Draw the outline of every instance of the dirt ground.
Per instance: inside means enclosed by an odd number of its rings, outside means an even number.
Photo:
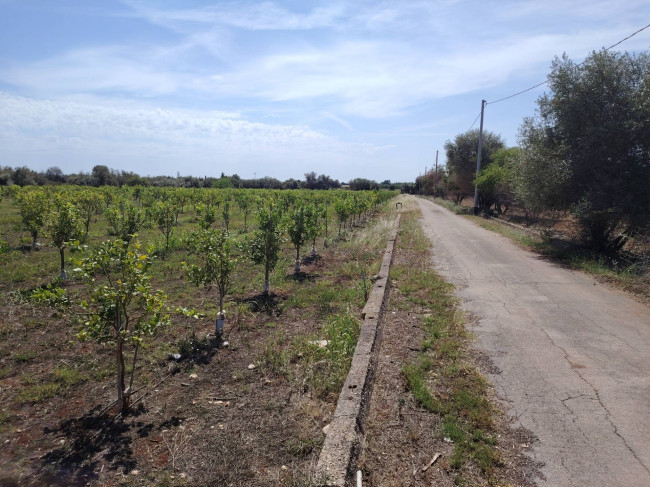
[[[230,316],[227,347],[210,337],[215,325],[204,320],[197,326],[195,348],[177,361],[165,351],[176,351],[187,336],[190,326],[177,326],[153,342],[164,352],[150,355],[151,361],[141,361],[140,377],[147,375],[147,386],[135,392],[134,398],[142,397],[126,417],[116,416],[116,409],[105,409],[115,395],[111,348],[89,343],[77,343],[75,327],[66,327],[51,308],[6,299],[2,321],[2,353],[0,445],[0,486],[153,485],[225,485],[232,486],[309,485],[309,477],[324,437],[322,431],[335,407],[337,394],[315,397],[306,386],[264,365],[263,353],[274,347],[284,347],[295,336],[317,336],[323,320],[334,308],[325,303],[305,309],[287,304],[290,297],[280,292],[257,308],[248,306],[260,296],[242,297],[241,316]],[[22,390],[52,375],[55,369],[67,365],[92,370],[91,376],[63,386],[59,393],[44,400],[29,401],[17,400]],[[308,259],[299,276],[306,283],[317,284],[321,279],[344,284],[352,278],[335,274],[335,269],[348,258],[344,250],[324,250],[320,259]],[[209,299],[206,290],[194,289],[196,299]],[[301,368],[300,357],[294,357],[288,368]],[[347,311],[359,314],[361,301]]]
[[[113,421],[114,411],[98,415],[110,385],[90,383],[66,397],[57,398],[30,410],[17,411],[15,415],[19,428],[3,434],[3,485],[118,485],[122,484],[211,485],[278,485],[303,475],[313,460],[313,452],[322,440],[321,424],[332,410],[332,404],[301,395],[286,381],[249,366],[256,363],[271,330],[265,326],[274,320],[273,316],[260,314],[247,325],[248,331],[236,330],[228,337],[231,347],[207,349],[200,359],[190,364],[172,361],[159,364],[161,380],[126,418]],[[289,334],[314,332],[309,321],[290,311],[283,318],[283,332]],[[211,329],[211,325],[197,331],[203,335]],[[6,381],[2,387],[12,387]]]

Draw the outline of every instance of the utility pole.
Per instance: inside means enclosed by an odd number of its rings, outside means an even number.
[[[476,177],[477,177],[481,169],[482,144],[483,140],[483,128],[484,112],[484,108],[486,104],[486,100],[482,100],[481,106],[480,121],[477,162]],[[474,213],[476,216],[479,212],[479,206],[478,189],[475,185],[474,206]]]
[[[438,172],[438,149],[436,152],[435,168],[434,191],[434,199],[435,197],[437,192]]]

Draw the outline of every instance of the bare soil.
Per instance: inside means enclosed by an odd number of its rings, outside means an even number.
[[[153,340],[151,348],[164,350],[140,362],[137,380],[145,376],[146,386],[133,394],[138,400],[129,414],[122,418],[114,408],[106,408],[115,396],[111,348],[76,341],[76,331],[51,309],[4,295],[3,299],[1,368],[0,486],[151,485],[226,485],[235,486],[306,485],[324,437],[322,431],[335,407],[337,396],[315,397],[304,388],[260,365],[260,356],[270,343],[285,343],[294,336],[318,334],[324,310],[286,306],[287,296],[279,293],[264,301],[260,296],[243,296],[239,300],[251,310],[229,318],[228,347],[211,336],[215,324],[203,321],[195,328],[197,338],[194,348],[177,361],[168,356],[186,344],[193,323],[186,321]],[[20,392],[33,385],[45,383],[56,368],[68,366],[91,371],[78,384],[62,386],[57,394],[44,400],[19,401]],[[305,282],[314,282],[328,274],[346,259],[345,252],[328,250],[318,259],[307,259],[299,277]],[[205,290],[195,289],[195,299],[209,299]]]

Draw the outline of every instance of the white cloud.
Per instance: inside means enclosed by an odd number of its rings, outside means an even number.
[[[257,58],[229,73],[221,73],[207,89],[219,93],[245,95],[252,98],[285,102],[320,98],[328,109],[362,117],[386,117],[402,114],[411,107],[429,101],[490,88],[505,82],[514,75],[540,70],[540,66],[547,67],[555,54],[562,54],[563,47],[570,46],[573,52],[587,53],[593,44],[607,38],[615,38],[618,31],[582,32],[570,35],[505,36],[497,40],[484,43],[479,51],[473,47],[463,48],[450,52],[440,51],[434,46],[415,46],[405,42],[365,41],[343,42],[325,47],[291,51]]]
[[[181,76],[168,69],[157,66],[151,52],[141,52],[132,46],[109,46],[111,47],[77,49],[49,59],[4,69],[0,73],[0,79],[7,83],[26,89],[56,93],[126,92],[141,96],[152,96],[170,93],[178,90],[181,84]]]
[[[442,98],[489,89],[524,73],[539,73],[542,81],[554,56],[566,51],[572,57],[580,58],[595,49],[612,43],[631,32],[628,23],[567,30],[576,14],[563,3],[547,2],[544,10],[535,2],[516,2],[499,9],[489,3],[440,2],[385,2],[333,3],[298,13],[272,2],[223,3],[201,8],[162,9],[158,4],[131,4],[139,16],[182,35],[166,45],[122,45],[76,49],[48,59],[0,70],[0,80],[41,95],[83,93],[146,97],[235,99],[243,108],[266,103],[289,105],[296,101],[309,101],[319,105],[319,112],[342,114],[371,118],[403,115],[412,107]],[[303,30],[299,42],[289,42],[281,36],[263,38],[269,42],[259,48],[237,46],[233,30]],[[531,17],[558,14],[558,23],[530,28]],[[473,6],[478,10],[475,18],[458,17],[462,10]],[[633,39],[621,47],[638,46],[643,40]],[[578,2],[574,8],[583,9],[587,3]],[[478,14],[489,13],[484,19]]]
[[[273,2],[264,1],[262,2],[223,2],[216,5],[203,7],[162,9],[156,3],[128,2],[138,14],[144,17],[153,23],[172,28],[178,31],[184,31],[188,29],[184,24],[188,24],[194,26],[204,24],[214,25],[216,24],[248,30],[306,30],[330,26],[338,19],[342,18],[347,9],[341,4],[327,4],[322,7],[316,7],[306,14],[296,13]]]
[[[173,174],[180,169],[182,174],[215,174],[216,168],[210,168],[217,160],[220,165],[218,171],[251,173],[257,164],[258,174],[262,174],[264,165],[283,163],[284,167],[269,169],[267,174],[279,177],[298,177],[312,165],[330,160],[332,168],[346,169],[344,165],[355,159],[360,161],[384,151],[386,147],[360,143],[345,143],[330,135],[300,125],[274,125],[247,121],[236,114],[212,111],[173,110],[97,105],[66,101],[37,100],[0,93],[0,111],[5,115],[0,120],[0,157],[4,164],[19,165],[26,161],[36,162],[44,167],[52,164],[47,158],[65,158],[65,154],[73,154],[77,163],[74,168],[64,168],[65,164],[58,163],[65,170],[83,170],[100,161],[118,169],[129,169],[143,174],[142,165],[149,165],[152,174]],[[10,160],[20,154],[23,160]]]

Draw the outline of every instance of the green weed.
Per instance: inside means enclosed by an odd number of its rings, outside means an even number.
[[[469,218],[480,226],[510,239],[525,248],[533,250],[567,267],[585,272],[605,281],[609,282],[623,289],[638,295],[645,299],[650,299],[650,276],[647,259],[622,255],[599,255],[570,243],[559,244],[552,242],[548,236],[540,236],[532,235],[524,231],[508,227],[498,222],[478,217],[470,216]]]
[[[37,403],[45,401],[58,395],[62,388],[62,384],[54,382],[50,382],[43,384],[39,384],[28,387],[20,391],[16,397],[16,401],[20,404],[33,403]]]
[[[38,354],[37,351],[28,349],[26,350],[19,350],[14,352],[12,356],[13,360],[19,363],[25,363],[30,362],[36,358]]]
[[[86,380],[86,376],[81,373],[78,369],[65,367],[61,367],[59,368],[55,368],[52,374],[54,381],[63,385],[69,387],[76,385]]]

